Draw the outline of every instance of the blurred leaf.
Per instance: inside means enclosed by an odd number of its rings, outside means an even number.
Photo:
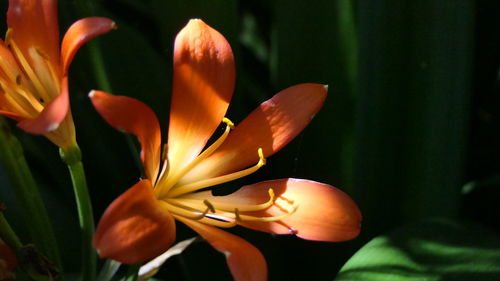
[[[402,227],[388,234],[375,238],[358,251],[343,267],[335,280],[340,281],[358,280],[369,281],[401,281],[405,280],[446,281],[467,281],[472,280],[477,281],[500,280],[500,235],[478,225],[448,220],[429,220]]]
[[[460,188],[463,184],[463,176],[472,70],[472,48],[474,9],[471,0],[449,1],[384,1],[359,1],[360,32],[359,101],[356,166],[356,187],[354,196],[365,214],[364,235],[370,237],[401,222],[435,216],[457,216],[460,202]]]

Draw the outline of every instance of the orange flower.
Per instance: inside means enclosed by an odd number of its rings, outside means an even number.
[[[69,106],[68,89],[68,68],[77,50],[87,41],[98,35],[108,32],[115,27],[114,22],[106,18],[95,17],[82,19],[74,23],[67,31],[62,41],[61,48],[59,44],[59,31],[57,17],[57,0],[10,0],[7,16],[8,27],[5,42],[0,39],[0,113],[17,121],[20,128],[29,133],[44,135],[61,148],[66,148],[75,144],[75,131]]]
[[[15,255],[11,249],[6,245],[2,239],[0,239],[0,281],[11,281],[16,279],[15,276],[17,261]]]
[[[327,87],[317,84],[300,84],[284,90],[262,104],[236,127],[224,117],[234,89],[235,69],[231,48],[223,36],[199,19],[190,21],[177,36],[175,44],[173,89],[167,147],[162,152],[160,127],[156,116],[148,106],[131,98],[111,95],[98,91],[92,91],[89,96],[98,111],[113,127],[137,135],[142,147],[141,155],[147,179],[142,180],[125,192],[110,205],[101,218],[93,242],[101,257],[111,258],[129,264],[144,262],[166,251],[175,239],[175,219],[189,226],[203,237],[217,250],[224,253],[235,280],[264,280],[267,276],[267,265],[260,251],[244,240],[217,227],[226,228],[238,225],[277,234],[294,234],[304,239],[327,241],[342,241],[351,239],[359,235],[361,215],[356,205],[346,194],[328,185],[307,180],[285,179],[264,182],[244,187],[229,196],[215,196],[204,189],[251,174],[267,162],[265,158],[275,153],[302,131],[321,107],[326,97]],[[226,123],[224,133],[206,148],[207,142],[222,122]]]

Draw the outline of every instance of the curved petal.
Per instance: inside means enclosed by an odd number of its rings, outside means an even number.
[[[97,36],[108,32],[111,30],[116,28],[116,24],[110,19],[102,17],[93,17],[81,19],[72,24],[64,36],[61,47],[61,56],[63,75],[67,73],[69,66],[77,51],[83,44]]]
[[[267,280],[267,264],[264,257],[260,251],[248,242],[239,237],[222,230],[191,220],[180,217],[176,219],[179,220],[191,228],[199,234],[218,251],[222,253],[226,256],[227,263],[235,281],[262,281]]]
[[[118,197],[107,209],[100,220],[93,240],[93,244],[102,258],[110,258],[126,264],[133,264],[143,262],[153,258],[159,255],[168,249],[175,239],[175,223],[173,218],[167,210],[162,208],[154,196],[150,180],[142,180]]]
[[[327,86],[319,84],[300,84],[287,88],[263,103],[239,124],[229,135],[223,144],[209,157],[200,163],[182,179],[179,184],[186,184],[204,178],[208,178],[235,171],[259,162],[258,148],[262,148],[266,158],[278,151],[300,133],[309,123],[322,106],[327,94]]]
[[[7,22],[8,26],[12,31],[12,38],[26,57],[29,52],[29,48],[34,47],[48,59],[53,65],[58,66],[60,53],[59,50],[59,32],[58,23],[57,0],[41,0],[37,1],[27,0],[9,0],[9,6],[7,14]]]
[[[176,38],[174,52],[174,64],[173,89],[168,137],[168,154],[169,162],[172,163],[170,173],[175,174],[176,170],[181,169],[198,155],[210,137],[222,121],[233,93],[235,80],[235,69],[232,51],[230,46],[224,37],[218,32],[200,20],[196,19],[190,21],[179,33]]]
[[[359,209],[353,200],[343,192],[329,185],[313,181],[300,179],[282,179],[262,182],[244,187],[232,194],[225,196],[211,196],[210,191],[197,194],[189,195],[190,198],[202,198],[208,200],[216,207],[217,203],[246,204],[252,205],[261,204],[269,200],[268,189],[273,188],[276,198],[273,206],[263,211],[240,213],[259,217],[281,216],[297,207],[295,212],[281,221],[271,222],[258,222],[244,221],[240,224],[246,227],[261,231],[277,234],[294,234],[304,239],[322,241],[346,241],[354,238],[359,234],[362,217]]]
[[[155,181],[159,168],[161,143],[161,133],[159,123],[155,114],[147,105],[135,99],[123,96],[114,96],[101,91],[92,91],[88,94],[94,106],[101,116],[112,126],[118,130],[133,134],[138,137],[142,148],[141,157],[147,177],[151,180]]]
[[[67,115],[69,108],[68,83],[68,77],[63,77],[61,84],[61,93],[49,103],[44,108],[36,118],[32,119],[27,119],[17,123],[17,126],[29,133],[34,134],[44,134],[56,130]]]

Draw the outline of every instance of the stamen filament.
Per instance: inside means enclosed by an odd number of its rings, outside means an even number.
[[[1,84],[1,85],[5,92],[5,97],[11,106],[16,107],[18,113],[30,117],[36,116],[43,108],[37,101],[33,101],[30,96],[26,96],[28,95],[19,87],[13,88]]]
[[[201,153],[197,157],[181,170],[174,175],[170,175],[166,177],[165,182],[160,181],[158,185],[162,187],[155,189],[160,198],[164,195],[186,174],[201,161],[211,155],[225,140],[229,134],[230,130],[234,128],[234,124],[228,118],[224,117],[222,121],[226,124],[225,132],[211,145]]]
[[[259,211],[267,209],[273,205],[275,201],[275,195],[274,191],[271,187],[268,191],[270,199],[265,203],[253,205],[248,204],[237,204],[218,202],[210,203],[214,208],[218,210],[231,212],[235,209],[244,212]],[[200,199],[192,199],[188,197],[178,197],[175,199],[181,201],[185,204],[189,206],[201,206]],[[203,201],[207,201],[206,199]]]
[[[192,220],[199,220],[205,217],[209,211],[211,209],[207,207],[203,212],[201,212],[197,210],[189,210],[185,208],[176,206],[172,204],[168,203],[164,201],[159,201],[163,204],[167,206],[166,207],[171,213],[179,215]]]
[[[261,217],[246,215],[239,214],[239,210],[235,209],[235,215],[238,220],[238,221],[242,222],[246,221],[265,222],[271,222],[278,221],[282,220],[295,213],[299,206],[298,205],[294,205],[291,211],[283,215],[279,216]]]
[[[32,69],[30,65],[20,50],[15,42],[11,38],[12,29],[8,29],[6,36],[6,41],[8,45],[10,45],[16,56],[19,62],[27,75],[32,82],[37,91],[45,101],[51,101],[50,95],[46,91],[46,90],[33,69]]]
[[[39,77],[42,84],[46,85],[45,89],[51,91],[49,92],[60,94],[59,80],[58,76],[52,66],[48,60],[47,56],[38,49],[30,48],[29,52],[34,64],[34,69],[43,69],[37,74],[43,77]],[[46,87],[50,87],[52,89],[47,89]],[[45,83],[42,82],[45,81]]]
[[[258,149],[259,158],[259,162],[255,165],[249,168],[240,171],[225,175],[217,177],[207,179],[188,184],[182,186],[176,187],[170,191],[167,195],[169,197],[175,197],[201,189],[231,181],[248,175],[253,173],[261,167],[266,164],[266,160],[263,155],[262,148]]]
[[[199,222],[210,225],[222,228],[229,228],[233,227],[237,225],[236,221],[230,221],[232,222],[226,221],[224,221],[207,217],[204,218],[197,221],[200,221]],[[176,220],[182,221],[186,219],[186,218],[183,217],[175,214],[172,214]]]

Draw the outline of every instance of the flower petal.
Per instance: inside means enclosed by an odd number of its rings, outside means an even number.
[[[68,113],[69,109],[68,82],[68,77],[63,77],[61,84],[61,93],[49,103],[44,108],[36,118],[32,119],[27,119],[17,123],[17,126],[29,133],[34,134],[44,134],[56,130],[63,121]]]
[[[14,112],[12,112],[4,110],[0,110],[0,115],[5,116],[14,120],[19,121],[24,120],[25,118],[25,117]],[[0,103],[2,102],[0,97]]]
[[[69,66],[77,51],[83,44],[97,36],[108,32],[111,30],[116,28],[116,24],[110,19],[102,17],[93,17],[81,19],[71,25],[64,36],[61,47],[61,58],[63,70],[63,76],[67,73]]]
[[[290,178],[284,179],[267,181],[243,187],[234,193],[226,196],[210,196],[210,191],[197,194],[189,195],[189,198],[205,199],[209,201],[216,207],[218,203],[243,204],[254,205],[261,204],[269,200],[268,190],[272,188],[275,194],[275,202],[273,206],[263,211],[249,212],[242,212],[241,214],[263,217],[285,215],[296,206],[297,208],[295,212],[281,221],[269,222],[242,221],[240,225],[257,230],[278,234],[294,234],[304,239],[322,241],[346,241],[354,238],[360,233],[360,225],[362,218],[361,213],[354,201],[342,191],[326,184],[308,180]]]
[[[170,173],[174,174],[197,156],[213,133],[220,124],[225,114],[234,89],[235,77],[235,69],[233,55],[230,45],[221,34],[200,20],[196,19],[191,21],[179,33],[176,38],[174,50],[174,64],[173,89],[168,137],[168,159],[172,163]]]
[[[142,149],[141,153],[141,157],[147,177],[151,180],[155,181],[159,168],[161,143],[161,133],[159,123],[155,114],[147,105],[135,99],[123,96],[116,96],[100,91],[91,91],[89,95],[94,106],[99,113],[110,125],[119,130],[136,135],[140,141]]]
[[[179,184],[186,184],[204,178],[208,178],[221,175],[235,171],[259,162],[258,148],[262,148],[266,158],[278,151],[300,133],[309,123],[322,106],[327,94],[327,87],[320,84],[300,84],[285,89],[259,106],[231,132],[223,144],[209,157],[201,162],[181,180]]]
[[[59,32],[58,23],[57,0],[40,0],[36,1],[28,0],[9,0],[9,6],[7,14],[7,20],[8,26],[12,31],[12,38],[19,47],[24,55],[27,56],[29,48],[35,47],[41,53],[54,65],[59,65]]]
[[[235,281],[262,281],[267,280],[267,264],[264,257],[260,251],[248,242],[239,237],[222,230],[191,220],[180,217],[178,219],[198,233],[218,251],[225,254],[229,268]]]
[[[159,255],[168,249],[175,239],[175,223],[173,218],[167,210],[161,206],[154,196],[150,180],[142,180],[118,197],[107,209],[103,215],[99,223],[93,240],[93,244],[102,258],[110,258],[126,264],[133,264],[143,262],[153,258]]]

